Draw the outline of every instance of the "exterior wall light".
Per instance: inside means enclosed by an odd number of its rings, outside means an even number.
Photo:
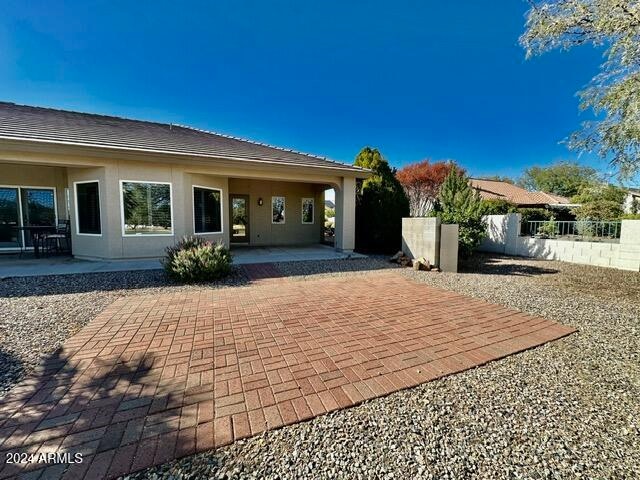
[[[264,202],[263,201],[262,197],[261,197],[259,198],[258,199],[258,206],[262,206]]]

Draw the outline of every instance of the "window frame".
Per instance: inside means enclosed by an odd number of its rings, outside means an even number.
[[[274,225],[284,225],[286,222],[286,196],[280,195],[275,195],[271,197],[271,210],[270,214],[271,218],[271,224]],[[284,207],[283,211],[284,213],[282,222],[275,222],[273,218],[273,208],[274,202],[273,204],[275,198],[282,198]]]
[[[55,225],[58,225],[59,221],[57,191],[57,187],[53,186],[35,186],[15,184],[17,185],[0,184],[0,188],[17,189],[18,215],[18,227],[24,227],[24,222],[22,200],[22,189],[28,189],[51,190],[53,191],[54,210],[55,218]],[[25,231],[21,229],[21,237],[22,241],[21,246],[13,247],[0,247],[0,251],[19,251],[23,249],[26,251],[33,250],[33,246],[25,247]]]
[[[311,225],[315,224],[315,198],[311,197],[305,197],[301,198],[301,223],[305,225]],[[312,218],[311,222],[305,222],[304,219],[304,206],[305,200],[309,200],[311,201],[312,209]]]
[[[76,235],[81,236],[102,237],[103,228],[102,221],[103,223],[103,218],[101,206],[102,197],[101,196],[100,181],[96,179],[97,180],[89,180],[77,181],[73,182],[74,188],[74,207],[75,217],[76,231]],[[100,234],[86,233],[80,233],[79,228],[78,199],[77,184],[84,184],[87,183],[98,183],[98,207],[100,218]]]
[[[194,235],[200,235],[223,234],[224,232],[224,219],[223,194],[223,190],[222,188],[197,185],[192,185],[192,223]],[[220,195],[220,231],[202,232],[196,232],[195,223],[196,216],[195,207],[195,188],[206,190],[218,191]]]
[[[122,238],[136,238],[159,237],[170,237],[175,235],[174,219],[173,198],[172,183],[163,181],[130,180],[124,180],[119,180],[120,192],[121,227],[121,234]],[[171,232],[169,233],[125,234],[124,193],[124,189],[123,187],[124,183],[154,184],[163,185],[169,185],[170,202],[170,210]]]

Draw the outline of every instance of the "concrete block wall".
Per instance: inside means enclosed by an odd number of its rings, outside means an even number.
[[[457,271],[458,248],[458,225],[441,225],[440,220],[435,217],[402,218],[402,252],[412,258],[424,257],[433,265],[437,266],[444,271]]]
[[[508,214],[506,215],[491,215],[487,217],[488,229],[488,236],[482,244],[480,250],[508,255],[564,261],[574,263],[636,271],[640,271],[640,220],[622,220],[621,238],[619,243],[601,242],[589,242],[549,239],[543,239],[520,236],[520,214]]]

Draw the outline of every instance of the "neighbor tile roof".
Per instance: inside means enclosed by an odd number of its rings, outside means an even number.
[[[570,204],[570,200],[564,197],[544,192],[532,192],[518,186],[503,181],[479,179],[471,179],[471,184],[480,194],[483,199],[500,199],[508,201],[516,205],[538,205],[542,206],[547,205]]]
[[[330,160],[326,158],[228,136],[185,126],[127,119],[118,117],[20,105],[0,101],[0,139],[14,139],[138,151],[232,159],[357,171],[367,171],[362,168]]]

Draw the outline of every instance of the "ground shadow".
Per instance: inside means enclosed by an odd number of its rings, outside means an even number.
[[[26,369],[23,361],[14,354],[4,349],[2,345],[0,345],[0,364],[2,368],[0,372],[0,401],[7,391],[20,379],[24,377]]]
[[[111,478],[173,459],[173,448],[168,448],[160,441],[167,432],[176,432],[180,409],[167,410],[170,399],[154,394],[158,371],[153,369],[154,359],[152,354],[130,355],[125,359],[116,355],[94,358],[81,361],[70,359],[59,349],[44,360],[37,369],[0,400],[0,479],[29,473],[40,478],[59,478],[66,472],[67,478],[104,478]],[[32,463],[8,463],[7,454],[36,453]],[[69,456],[46,457],[52,452]]]
[[[533,263],[539,262],[542,264],[544,260],[496,255],[476,252],[471,258],[460,261],[459,268],[460,273],[469,273],[495,275],[518,276],[526,276],[547,275],[560,273],[560,270],[539,265],[532,265],[512,262],[514,258],[518,258]]]

